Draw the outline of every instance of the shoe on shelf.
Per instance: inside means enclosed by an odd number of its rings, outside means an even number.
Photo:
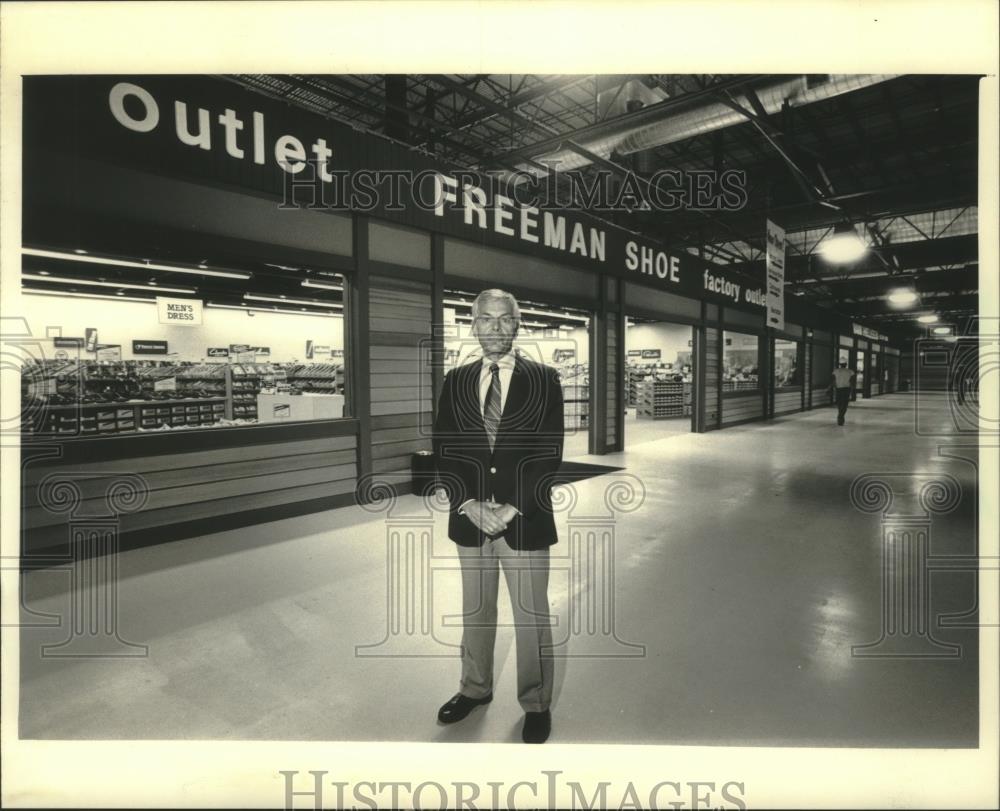
[[[538,712],[527,712],[525,715],[522,734],[522,738],[523,742],[533,744],[540,744],[546,742],[550,734],[551,728],[551,714],[549,710]]]
[[[475,707],[490,703],[493,697],[491,693],[482,698],[472,698],[459,693],[440,708],[438,715],[439,722],[446,724],[454,723],[466,718]]]

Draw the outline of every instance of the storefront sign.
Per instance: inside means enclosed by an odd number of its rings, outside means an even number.
[[[101,345],[96,348],[96,360],[101,361],[119,361],[122,359],[121,354],[121,345]]]
[[[229,349],[225,347],[208,347],[206,351],[206,356],[212,358],[228,358],[230,353]]]
[[[852,321],[852,327],[854,335],[861,335],[871,340],[887,342],[889,338],[873,329],[858,323]]]
[[[132,340],[132,353],[136,355],[166,355],[168,352],[168,343],[164,340]]]
[[[39,76],[24,79],[24,141],[74,158],[95,159],[204,183],[243,188],[315,208],[361,212],[405,225],[604,274],[618,276],[682,295],[755,311],[766,306],[764,281],[672,248],[610,222],[611,211],[586,202],[560,201],[561,208],[542,207],[543,194],[530,192],[535,179],[523,173],[512,178],[461,172],[426,155],[354,130],[349,126],[249,91],[223,80],[199,77],[139,76]],[[726,187],[722,199],[710,200],[692,190],[665,190],[666,202],[655,195],[655,205],[718,210],[720,206],[739,207],[742,197]],[[295,216],[291,205],[280,216]]]
[[[642,349],[641,352],[641,357],[644,359],[661,359],[661,350],[657,349]]]
[[[769,220],[766,221],[766,306],[767,310],[766,325],[771,328],[783,331],[785,326],[784,305],[785,265],[785,230]]]
[[[54,348],[74,348],[78,349],[84,347],[84,338],[74,337],[56,337],[52,339]]]
[[[194,299],[184,299],[157,297],[156,299],[159,319],[159,323],[177,326],[196,326],[202,324],[202,301]]]

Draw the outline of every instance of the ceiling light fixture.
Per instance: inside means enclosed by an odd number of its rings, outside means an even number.
[[[51,276],[48,272],[39,275],[22,273],[22,280],[41,281],[47,283],[70,284],[76,285],[108,287],[119,289],[149,290],[151,286],[127,283],[116,283],[112,282]],[[155,282],[149,282],[156,287],[153,292],[171,292],[187,294],[193,294],[197,292],[194,288],[169,287],[155,286]]]
[[[145,261],[139,262],[123,259],[116,259],[92,256],[81,256],[69,253],[28,248],[22,248],[23,255],[94,264],[106,265],[115,267],[138,268],[145,270],[157,270],[206,276],[240,279],[251,279],[251,274],[242,272],[230,271],[210,270],[200,265],[196,268],[161,264]]]
[[[948,326],[939,326],[932,329],[933,334],[938,335],[948,335],[952,333],[952,328]]]
[[[305,280],[300,283],[304,287],[330,290],[343,291],[343,285],[322,283],[311,280]]]
[[[864,242],[858,235],[853,226],[847,222],[835,226],[832,234],[823,240],[819,247],[819,251],[827,261],[836,264],[849,264],[857,261],[866,253],[867,247]]]
[[[290,299],[284,296],[278,297],[269,296],[246,293],[243,298],[247,300],[274,302],[284,304],[293,304],[320,307],[334,309],[342,309],[343,305],[340,303],[295,299]]]
[[[557,317],[561,319],[577,321],[586,323],[590,320],[584,316],[579,316],[558,311],[548,311],[526,308],[520,308],[520,313],[548,317]]]
[[[926,314],[924,315],[918,316],[916,320],[920,323],[927,324],[931,324],[939,322],[939,316],[935,314]]]
[[[275,307],[248,307],[245,305],[230,305],[211,302],[207,302],[205,307],[216,309],[224,309],[237,310],[248,313],[281,314],[289,314],[298,316],[332,318],[341,318],[340,314],[321,312],[306,312]]]
[[[57,290],[44,290],[29,288],[22,288],[22,294],[31,295],[38,295],[79,298],[119,301],[127,301],[147,303],[152,304],[156,303],[154,298],[137,297],[109,295],[81,293]]]
[[[912,305],[917,302],[919,297],[917,293],[911,289],[900,288],[893,291],[888,294],[888,298],[889,302],[900,307]]]

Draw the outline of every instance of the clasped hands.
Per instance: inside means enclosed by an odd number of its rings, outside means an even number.
[[[463,507],[463,511],[476,527],[488,535],[497,535],[503,532],[511,521],[519,512],[511,504],[498,504],[494,502],[480,501],[472,501]]]

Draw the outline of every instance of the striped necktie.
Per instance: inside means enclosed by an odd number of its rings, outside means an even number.
[[[493,450],[501,418],[501,388],[498,364],[493,363],[490,367],[492,378],[484,403],[484,424],[491,451]]]

